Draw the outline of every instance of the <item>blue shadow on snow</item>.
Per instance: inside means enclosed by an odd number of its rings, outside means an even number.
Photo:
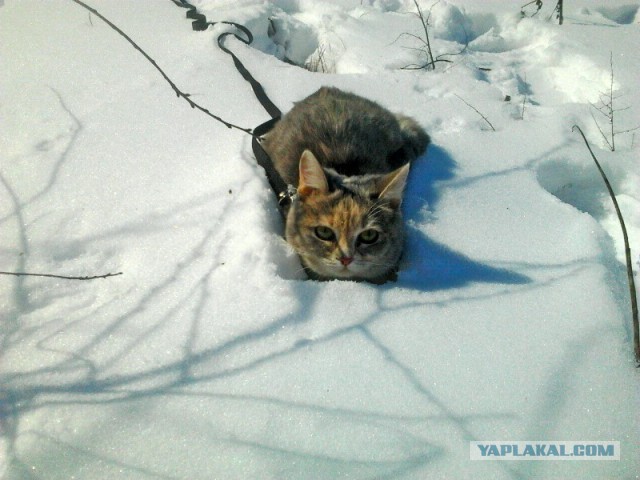
[[[427,205],[431,211],[435,210],[440,196],[435,182],[454,179],[455,161],[441,148],[430,144],[427,155],[419,158],[413,163],[403,201],[403,213],[407,223],[407,235],[404,255],[398,277],[397,286],[429,291],[460,287],[473,282],[508,284],[525,284],[531,281],[528,277],[506,269],[496,268],[473,260],[468,257],[430,239],[415,226],[425,221],[423,211]]]

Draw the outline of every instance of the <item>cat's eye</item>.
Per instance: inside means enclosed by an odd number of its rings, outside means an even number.
[[[315,235],[320,239],[324,241],[332,241],[335,239],[335,235],[332,229],[328,227],[324,226],[317,226],[314,231]]]
[[[378,241],[379,237],[379,232],[373,229],[368,229],[363,231],[362,231],[358,237],[358,241],[361,243],[366,244],[372,244]]]

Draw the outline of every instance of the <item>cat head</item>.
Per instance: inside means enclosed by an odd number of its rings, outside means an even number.
[[[311,278],[323,280],[330,279],[362,280],[381,283],[395,275],[403,245],[403,225],[400,207],[404,188],[409,170],[409,164],[387,174],[344,177],[329,169],[323,169],[311,151],[307,150],[302,154],[299,164],[299,175],[298,194],[287,215],[286,228],[286,238],[300,256],[303,265]]]

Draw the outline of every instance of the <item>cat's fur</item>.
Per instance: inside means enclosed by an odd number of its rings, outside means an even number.
[[[294,106],[265,137],[262,144],[284,181],[297,187],[297,194],[286,215],[285,237],[298,254],[305,269],[311,278],[323,280],[338,278],[381,283],[395,276],[403,244],[403,225],[400,206],[410,163],[424,152],[429,142],[429,136],[412,118],[390,112],[373,101],[333,88],[324,87]]]

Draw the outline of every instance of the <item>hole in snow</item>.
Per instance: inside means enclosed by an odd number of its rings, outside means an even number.
[[[538,181],[543,188],[563,202],[573,206],[577,209],[588,214],[599,220],[604,219],[607,214],[605,206],[610,200],[604,183],[595,165],[590,163],[581,165],[561,160],[553,160],[543,164],[538,168],[537,175]],[[603,166],[614,191],[616,191],[624,176],[622,172],[612,171]]]
[[[269,17],[268,36],[277,48],[276,56],[291,64],[303,66],[312,55],[312,54],[318,50],[319,44],[317,35],[314,29],[308,25],[283,12],[279,12]]]
[[[608,7],[602,7],[594,9],[606,18],[618,24],[629,24],[634,23],[640,6],[638,5],[622,5],[624,6]]]

